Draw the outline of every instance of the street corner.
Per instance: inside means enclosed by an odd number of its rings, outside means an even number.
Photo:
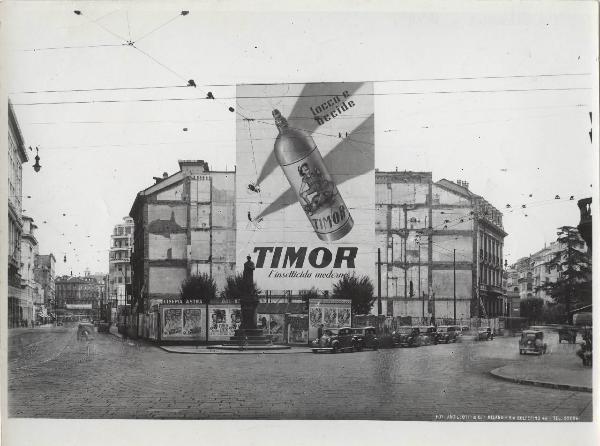
[[[496,368],[490,371],[491,375],[497,378],[519,384],[530,385],[562,390],[567,390],[592,393],[592,368],[586,369],[575,370],[559,366],[549,366],[542,362],[535,364],[521,362],[516,364],[511,364]]]

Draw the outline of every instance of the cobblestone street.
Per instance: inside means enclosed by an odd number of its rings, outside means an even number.
[[[126,341],[109,334],[98,334],[89,344],[77,342],[75,328],[59,327],[10,332],[9,349],[8,409],[10,417],[81,418],[267,419],[342,419],[422,420],[451,419],[456,416],[478,417],[499,416],[556,416],[549,421],[570,420],[592,421],[592,394],[522,385],[495,379],[488,371],[519,360],[516,338],[499,338],[490,342],[450,344],[409,349],[387,349],[350,354],[212,355],[171,354],[149,344]],[[533,362],[540,358],[528,357]]]

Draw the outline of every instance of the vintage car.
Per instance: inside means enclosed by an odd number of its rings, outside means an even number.
[[[392,333],[393,344],[396,346],[407,347],[417,347],[422,345],[423,341],[420,332],[419,327],[402,326]]]
[[[464,334],[468,333],[470,330],[471,329],[467,326],[460,326],[459,328],[461,336],[463,334]]]
[[[494,332],[492,331],[490,327],[482,327],[477,330],[477,339],[480,340],[493,340],[495,336]]]
[[[90,323],[80,323],[78,326],[77,336],[77,340],[79,341],[84,340],[84,341],[93,340],[94,338],[94,325]]]
[[[565,340],[570,344],[575,344],[577,335],[577,329],[573,327],[570,327],[564,326],[559,328],[558,332],[559,336],[559,343],[560,343],[564,340]]]
[[[435,326],[422,326],[418,328],[423,339],[423,345],[438,344],[438,335],[437,330]]]
[[[437,343],[445,343],[456,342],[460,327],[452,326],[437,326]]]
[[[532,330],[524,330],[519,341],[519,352],[521,355],[532,352],[540,355],[546,353],[547,348],[547,344],[543,342],[544,337],[544,333],[542,331]]]
[[[312,348],[313,353],[326,352],[335,353],[347,351],[353,352],[353,351],[358,349],[358,345],[359,341],[357,336],[354,333],[354,329],[349,327],[344,327],[342,328],[328,328],[323,331],[323,334],[320,339],[317,339],[312,342]]]
[[[375,350],[379,349],[379,340],[376,333],[376,328],[372,326],[365,327],[361,327],[353,328],[353,332],[356,337],[355,347],[358,351],[362,351],[365,348],[369,348]]]

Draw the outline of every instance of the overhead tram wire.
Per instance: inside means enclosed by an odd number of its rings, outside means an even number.
[[[166,22],[155,28],[141,37],[135,39],[134,43],[136,43],[147,37],[162,28],[175,20],[180,17],[187,15],[180,12],[178,15],[170,19]]]
[[[434,79],[422,78],[404,79],[396,80],[390,79],[365,81],[367,82],[376,83],[408,82],[429,81],[445,81],[461,79],[477,80],[480,79],[499,79],[522,78],[549,77],[574,76],[587,76],[591,73],[559,73],[555,74],[519,75],[497,76],[479,76],[460,78],[440,78]],[[30,91],[14,92],[10,94],[25,93],[32,93],[77,92],[122,90],[137,89],[136,87],[114,87],[112,88],[97,88],[65,90],[48,90]],[[213,83],[198,85],[198,87],[236,87],[239,83]],[[125,42],[121,44],[108,44],[99,46],[131,46]],[[140,89],[145,88],[171,88],[171,86],[157,86],[153,87],[139,87]],[[80,48],[79,47],[56,47],[56,49],[69,48]],[[271,84],[255,83],[250,85],[273,85]],[[309,81],[304,83],[289,83],[292,84],[310,84]],[[259,98],[277,97],[266,95]],[[291,96],[276,96],[279,97],[293,97]],[[81,48],[86,48],[86,45]]]
[[[96,44],[84,45],[72,46],[54,47],[50,47],[34,48],[20,50],[26,52],[32,52],[52,50],[75,49],[97,48],[106,47],[120,47],[127,46],[126,42],[119,44]]]
[[[76,89],[54,90],[37,90],[27,91],[11,92],[8,94],[19,94],[62,93],[94,92],[95,91],[112,91],[135,90],[164,89],[179,88],[186,88],[190,85],[165,85],[163,86],[150,86],[128,87],[116,87],[98,88]]]
[[[414,95],[439,94],[485,93],[514,92],[551,91],[576,91],[591,90],[593,87],[559,87],[557,88],[510,89],[488,90],[459,90],[437,91],[404,92],[357,94],[353,96],[391,96]],[[42,102],[20,103],[15,103],[12,105],[25,106],[50,105],[80,104],[99,103],[119,103],[142,102],[184,101],[207,100],[214,100],[204,97],[196,97],[192,98],[146,98],[122,100],[123,99],[105,100],[101,99],[97,100],[65,101]],[[294,95],[288,96],[266,95],[264,96],[222,97],[221,100],[246,99],[292,98],[327,97],[331,95]],[[183,77],[169,68],[159,62],[146,53],[144,53],[162,66],[183,79]]]

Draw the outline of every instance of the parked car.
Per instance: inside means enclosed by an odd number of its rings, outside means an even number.
[[[358,339],[353,330],[355,329],[348,327],[341,328],[329,328],[325,329],[321,338],[313,341],[312,348],[313,353],[326,352],[335,353],[347,351],[351,352],[358,349]]]
[[[570,344],[575,344],[577,335],[577,329],[573,327],[568,327],[564,326],[559,328],[558,332],[559,336],[559,343],[560,343],[564,340],[565,340]]]
[[[406,326],[402,326],[392,333],[393,344],[403,347],[417,347],[422,345],[423,341],[420,332],[419,327]]]
[[[426,345],[437,344],[437,333],[434,326],[430,325],[431,326],[427,326],[419,327],[419,331],[421,338],[421,345]]]
[[[460,333],[461,335],[464,334],[468,333],[470,330],[471,329],[467,326],[460,326],[459,329],[460,329]]]
[[[375,350],[379,349],[379,340],[376,333],[376,328],[371,326],[366,327],[358,327],[353,329],[353,332],[356,338],[354,342],[355,342],[355,347],[359,352],[365,348],[369,348]]]
[[[524,330],[522,333],[521,338],[519,342],[519,351],[520,355],[532,352],[538,354],[545,354],[547,349],[547,344],[543,342],[544,338],[544,334],[542,331],[532,330]]]
[[[451,342],[456,342],[459,331],[456,330],[460,327],[452,326],[437,326],[437,342],[440,343],[442,342],[447,344]]]
[[[436,327],[434,326],[423,326],[419,328],[422,339],[422,345],[438,344],[437,343],[437,339],[438,335],[437,334]]]
[[[495,336],[494,332],[492,331],[490,327],[482,327],[478,329],[477,334],[477,339],[480,340],[493,340]]]

